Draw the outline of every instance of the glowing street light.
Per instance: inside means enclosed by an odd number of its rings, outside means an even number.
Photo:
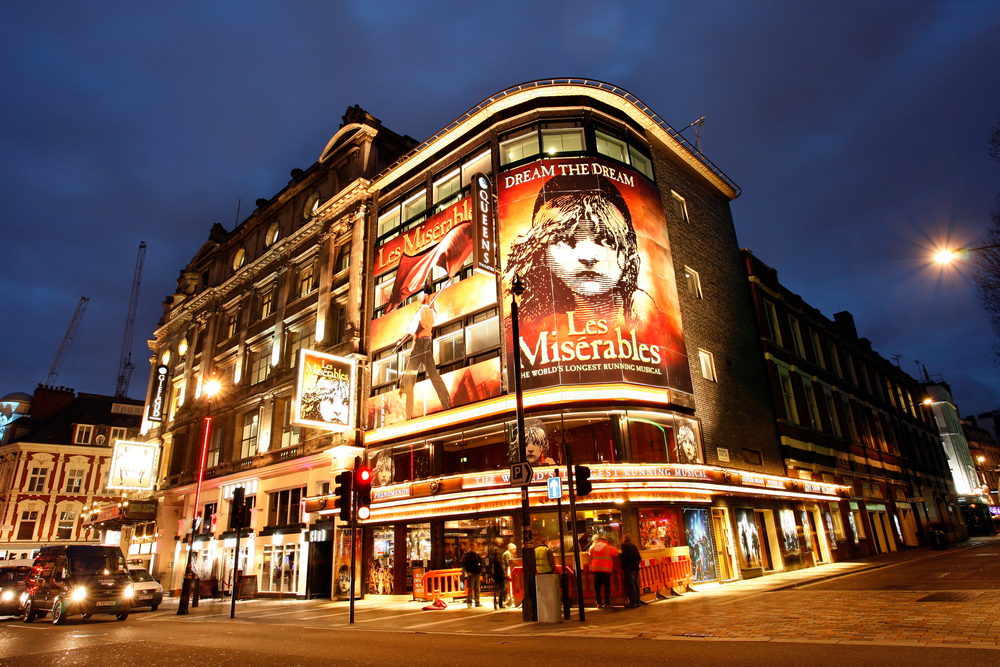
[[[1000,248],[1000,244],[992,244],[973,248],[941,249],[934,255],[934,259],[940,264],[948,264],[958,259],[967,260],[970,252],[991,249]]]
[[[221,390],[221,383],[213,377],[205,383],[203,389],[208,398],[207,412],[204,421],[204,434],[199,466],[197,474],[194,509],[189,536],[187,560],[180,598],[178,605],[177,615],[185,615],[189,613],[189,599],[194,578],[192,567],[195,531],[200,511],[200,494],[203,480],[211,429],[211,399]],[[197,606],[197,595],[193,606]]]

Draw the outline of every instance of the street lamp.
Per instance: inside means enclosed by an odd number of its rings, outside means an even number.
[[[934,257],[939,264],[947,264],[957,259],[966,260],[970,252],[983,250],[1000,248],[1000,244],[995,244],[969,248],[943,249],[937,252]]]
[[[194,503],[194,509],[188,543],[188,552],[185,571],[180,598],[178,606],[177,615],[185,615],[189,613],[189,599],[194,576],[192,566],[195,532],[200,511],[200,496],[206,461],[211,429],[211,405],[212,399],[219,391],[222,385],[213,378],[204,384],[203,390],[208,398],[207,412],[204,419],[203,440],[196,482],[196,493]]]

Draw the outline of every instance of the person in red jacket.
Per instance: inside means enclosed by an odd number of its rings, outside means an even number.
[[[618,550],[610,544],[604,536],[599,536],[589,551],[591,558],[590,569],[594,576],[594,588],[598,608],[611,608],[610,586],[612,573],[614,568],[614,558],[618,556]],[[603,586],[605,593],[605,603],[601,605],[601,590]]]

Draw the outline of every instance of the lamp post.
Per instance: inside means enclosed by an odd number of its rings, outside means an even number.
[[[535,576],[536,567],[530,514],[529,485],[521,486],[522,492],[522,572],[524,591],[522,606],[522,619],[526,622],[537,621]],[[515,390],[518,446],[519,458],[521,462],[527,461],[523,399],[521,379],[519,320],[517,298],[524,294],[525,288],[519,276],[515,275],[512,285],[511,315],[513,346],[514,386]]]
[[[211,432],[211,415],[212,399],[218,392],[221,386],[219,382],[213,378],[206,383],[203,389],[208,398],[207,412],[204,419],[203,440],[196,481],[196,490],[194,504],[194,510],[189,534],[188,549],[185,571],[178,608],[177,615],[185,615],[189,613],[189,599],[194,576],[192,567],[194,540],[196,528],[200,511],[200,496]]]

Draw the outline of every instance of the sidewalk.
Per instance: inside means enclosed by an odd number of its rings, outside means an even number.
[[[800,570],[771,574],[752,579],[738,580],[723,584],[712,583],[695,585],[695,591],[678,598],[650,603],[654,605],[698,602],[702,604],[728,602],[759,594],[797,588],[834,578],[893,566],[901,563],[945,555],[948,551],[934,551],[928,548],[918,548],[904,551],[892,552],[859,560],[826,564]],[[390,609],[396,609],[403,613],[410,613],[426,603],[413,601],[411,595],[368,595],[365,599],[355,600],[357,610],[378,609],[388,613]],[[322,603],[324,608],[347,611],[349,601],[303,600],[291,597],[286,599],[272,598],[261,598],[237,601],[237,615],[261,607],[290,606]],[[199,607],[190,607],[189,617],[216,616],[229,613],[230,599],[201,598]],[[1000,537],[977,537],[952,547],[950,551],[965,549],[1000,541]],[[176,613],[179,597],[165,597],[156,615],[163,616],[165,612]],[[461,602],[449,603],[452,608],[460,608],[466,613],[476,614],[495,613],[487,599],[482,608],[467,611]],[[503,613],[504,618],[514,619],[515,613]],[[588,623],[592,614],[588,607]],[[518,611],[515,618],[521,619]],[[437,612],[426,612],[430,615]]]

